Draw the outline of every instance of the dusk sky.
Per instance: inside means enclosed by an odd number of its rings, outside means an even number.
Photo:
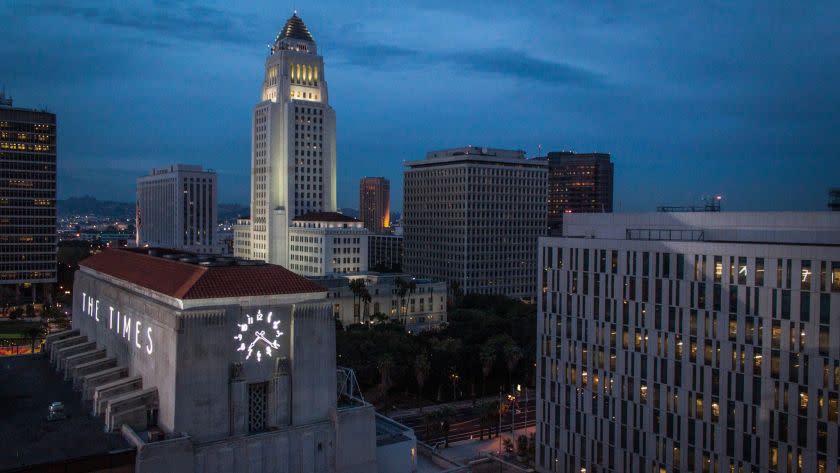
[[[828,187],[840,185],[840,1],[635,2],[491,1],[356,2],[340,1],[193,2],[176,0],[103,2],[5,0],[0,5],[0,81],[19,107],[46,108],[58,114],[59,197],[91,195],[101,199],[134,201],[135,178],[154,167],[175,163],[199,164],[219,171],[220,202],[248,203],[250,180],[250,116],[259,96],[269,44],[296,7],[324,56],[330,101],[337,114],[338,206],[357,208],[359,177],[383,175],[392,181],[392,209],[402,209],[402,161],[422,158],[428,150],[469,145],[522,149],[531,157],[543,150],[609,151],[615,162],[615,211],[649,211],[662,204],[696,204],[703,195],[722,194],[724,210],[825,210]]]

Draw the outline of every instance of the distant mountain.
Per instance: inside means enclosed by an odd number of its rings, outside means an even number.
[[[125,219],[131,219],[135,217],[135,203],[129,202],[102,201],[90,196],[84,196],[82,197],[71,197],[67,199],[57,201],[58,212],[59,216],[86,215],[94,215],[102,217],[111,217]],[[249,207],[238,204],[219,204],[218,209],[218,220],[219,222],[249,215]]]
[[[90,196],[84,196],[82,197],[71,197],[67,199],[57,201],[58,216],[89,215],[122,218],[134,218],[135,214],[135,203],[107,201],[102,201]]]
[[[226,220],[233,220],[240,217],[246,217],[250,215],[250,207],[239,204],[218,204],[218,221],[222,222]]]

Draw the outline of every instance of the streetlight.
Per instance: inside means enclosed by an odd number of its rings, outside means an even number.
[[[457,373],[453,371],[450,375],[449,377],[452,383],[453,393],[453,402],[456,398],[456,385],[460,378],[460,377]]]

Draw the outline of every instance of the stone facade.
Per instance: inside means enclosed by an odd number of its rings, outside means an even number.
[[[106,429],[121,430],[138,449],[136,471],[361,472],[377,471],[373,406],[361,402],[350,404],[337,402],[334,321],[323,289],[279,268],[279,274],[302,291],[238,296],[236,286],[207,287],[201,280],[217,269],[241,278],[244,283],[273,270],[266,265],[187,268],[186,282],[174,281],[173,288],[194,283],[193,291],[181,297],[140,285],[147,275],[159,281],[194,264],[134,253],[124,263],[139,266],[137,273],[117,267],[127,250],[109,250],[113,253],[91,257],[94,262],[107,258],[107,264],[83,263],[75,278],[73,332],[65,339],[51,341],[50,352],[67,373],[96,358],[114,360],[79,379],[79,389],[91,391],[95,408],[105,419]],[[343,419],[353,419],[353,436],[341,436]],[[358,452],[352,457],[337,455],[342,448]]]

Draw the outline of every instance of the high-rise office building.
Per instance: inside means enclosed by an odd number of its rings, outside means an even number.
[[[426,159],[406,162],[404,210],[402,221],[404,232],[404,271],[413,275],[443,279],[458,284],[463,293],[500,294],[523,299],[533,299],[536,288],[536,256],[537,238],[546,233],[546,183],[547,166],[545,161],[526,159],[522,151],[470,147],[428,152]]]
[[[562,224],[563,215],[569,213],[588,213],[613,212],[613,164],[608,153],[577,153],[569,151],[549,152],[546,158],[548,162],[548,221],[553,233],[559,233]]]
[[[829,212],[719,213],[719,212],[629,214],[570,214],[564,220],[563,237],[540,238],[539,265],[536,461],[540,472],[647,472],[656,471],[737,472],[834,472],[840,470],[840,343],[840,214]]]
[[[215,171],[203,170],[201,166],[178,164],[162,168],[153,169],[151,174],[137,178],[136,199],[136,242],[138,246],[146,246],[177,249],[198,253],[213,253],[221,251],[221,246],[217,238],[217,177]]]
[[[360,192],[359,203],[360,219],[366,228],[373,233],[385,233],[390,227],[390,184],[388,180],[383,177],[366,177],[361,179],[360,184]]]
[[[56,281],[56,140],[57,130],[56,115],[48,112],[14,107],[11,99],[0,93],[0,209],[0,284],[13,285],[38,299],[38,288],[46,288]]]
[[[252,165],[250,235],[250,258],[287,266],[289,262],[289,228],[295,217],[311,212],[336,211],[336,153],[335,112],[329,104],[323,57],[318,55],[315,41],[300,17],[295,14],[290,17],[272,45],[270,54],[266,61],[260,102],[254,108],[252,128]]]

